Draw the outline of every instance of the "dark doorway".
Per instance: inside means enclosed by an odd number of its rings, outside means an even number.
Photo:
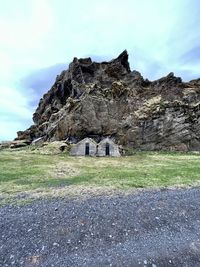
[[[110,154],[110,147],[109,143],[106,143],[106,156],[109,156]]]
[[[85,146],[85,155],[88,156],[89,154],[89,143],[86,143]]]

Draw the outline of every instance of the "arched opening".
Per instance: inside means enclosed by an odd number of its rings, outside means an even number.
[[[89,143],[85,143],[85,155],[88,156],[89,154]]]
[[[110,155],[110,144],[108,143],[106,143],[106,152],[105,150],[106,154],[105,152],[106,156],[108,156]]]

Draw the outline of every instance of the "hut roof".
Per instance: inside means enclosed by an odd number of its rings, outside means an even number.
[[[91,142],[95,145],[97,145],[97,143],[91,138],[90,138],[87,137],[83,139],[76,144],[87,142]]]
[[[99,142],[99,146],[100,145],[104,143],[110,143],[115,144],[115,143],[111,138],[107,137],[105,138]]]

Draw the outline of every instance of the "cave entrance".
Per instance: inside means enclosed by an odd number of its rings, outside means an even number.
[[[88,156],[89,156],[89,143],[85,143],[85,155]]]
[[[106,149],[105,153],[106,151],[106,156],[109,156],[110,154],[110,144],[108,143],[106,143]]]

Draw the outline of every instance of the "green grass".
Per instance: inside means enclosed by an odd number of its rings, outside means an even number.
[[[5,200],[14,199],[21,194],[25,193],[30,196],[36,195],[41,196],[46,194],[52,196],[58,194],[67,195],[73,192],[80,195],[83,190],[99,188],[103,190],[108,189],[115,189],[146,188],[152,188],[174,186],[179,186],[198,185],[200,181],[200,154],[184,153],[148,152],[138,152],[131,156],[116,158],[102,158],[80,157],[70,157],[66,154],[54,155],[42,155],[37,153],[33,153],[30,149],[24,149],[20,150],[4,150],[0,151],[0,199]],[[78,187],[79,191],[75,191]]]

